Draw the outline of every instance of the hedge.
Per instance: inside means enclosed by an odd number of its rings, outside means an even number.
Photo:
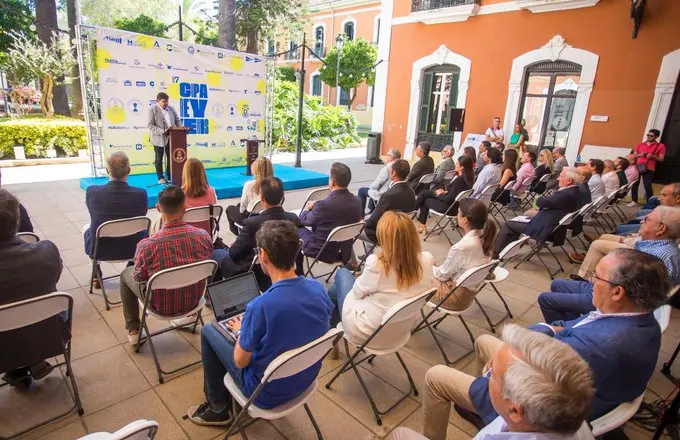
[[[66,118],[53,118],[49,119],[31,117],[33,118],[11,119],[0,122],[0,158],[9,159],[14,158],[14,146],[24,146],[26,157],[34,158],[47,157],[47,149],[52,148],[57,149],[57,156],[76,156],[79,149],[87,149],[87,140],[85,123],[81,120]]]

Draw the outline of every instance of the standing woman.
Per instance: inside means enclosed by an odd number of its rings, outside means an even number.
[[[530,188],[534,193],[541,194],[545,191],[547,182],[540,182],[540,179],[545,175],[551,173],[554,166],[553,156],[550,150],[546,149],[542,149],[539,154],[537,161],[538,161],[538,165],[535,170],[535,179]]]
[[[516,179],[517,174],[516,169],[516,165],[518,158],[518,154],[517,150],[511,149],[506,149],[503,153],[503,162],[501,168],[501,179],[499,183],[499,187],[493,193],[491,200],[501,203],[503,205],[507,205],[510,200],[510,191],[505,191],[504,188],[507,183]]]
[[[461,155],[456,162],[455,169],[457,173],[457,177],[452,180],[446,190],[440,189],[434,192],[430,191],[424,191],[419,194],[416,200],[416,208],[419,212],[418,220],[421,225],[417,228],[419,233],[427,233],[426,224],[430,208],[443,213],[451,206],[460,192],[467,190],[472,189],[474,182],[474,171],[470,157],[466,155]],[[455,214],[455,211],[449,214]]]
[[[182,179],[182,188],[186,197],[186,209],[197,207],[216,204],[217,200],[215,191],[213,187],[209,186],[204,165],[199,159],[193,158],[189,158],[186,162],[183,168]]]
[[[236,205],[231,205],[226,208],[226,213],[230,229],[233,234],[238,235],[239,231],[234,223],[242,223],[245,218],[247,218],[255,205],[260,199],[260,189],[262,181],[267,178],[273,177],[273,166],[270,160],[263,156],[259,156],[252,165],[252,172],[255,178],[249,181],[244,184],[240,203]]]
[[[509,145],[507,145],[507,149],[521,150],[523,153],[525,150],[525,141],[526,141],[525,137],[522,133],[522,126],[519,124],[515,124],[513,133],[511,136]]]
[[[491,261],[494,241],[497,231],[495,223],[488,218],[488,211],[484,203],[476,199],[466,199],[461,201],[457,217],[458,224],[464,231],[463,238],[451,247],[444,262],[439,266],[433,267],[433,273],[438,285],[438,291],[430,301],[436,304],[443,300],[455,286],[457,277],[469,269],[485,264]],[[443,306],[447,309],[455,311],[461,311],[469,307],[473,300],[477,289],[470,290],[466,288],[460,288],[444,302]]]

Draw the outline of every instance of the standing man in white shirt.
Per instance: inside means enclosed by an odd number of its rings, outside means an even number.
[[[155,154],[155,166],[159,184],[165,184],[166,182],[163,170],[163,158],[165,154],[166,174],[169,180],[169,139],[168,132],[169,128],[180,126],[180,119],[175,109],[169,105],[169,96],[163,92],[157,94],[156,104],[149,107],[148,118],[148,127],[150,131],[150,143],[154,146]]]
[[[486,141],[493,143],[499,142],[503,142],[504,138],[504,132],[500,126],[500,117],[497,116],[493,118],[491,127],[487,129],[485,133],[486,137]]]

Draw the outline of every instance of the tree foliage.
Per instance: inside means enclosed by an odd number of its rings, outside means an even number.
[[[356,96],[356,89],[364,82],[373,87],[375,81],[375,67],[377,59],[377,48],[372,44],[360,38],[353,41],[348,41],[343,44],[340,55],[339,70],[338,75],[338,53],[337,48],[331,49],[328,53],[325,60],[327,64],[320,69],[320,80],[332,87],[337,87],[336,78],[340,87],[349,92],[349,98],[348,107],[351,109],[352,104]]]
[[[277,80],[292,82],[297,82],[294,68],[287,66],[277,66]]]
[[[167,26],[162,22],[156,20],[146,15],[142,14],[134,18],[122,18],[114,21],[114,27],[118,29],[154,36],[159,37],[166,37]]]
[[[113,1],[95,0],[81,0],[81,8],[84,23],[99,26],[114,27],[115,20],[125,18],[133,18],[141,15],[145,15],[162,22],[169,23],[177,19],[177,3],[164,0],[117,0]]]
[[[194,35],[194,41],[199,44],[214,46],[218,46],[218,31],[217,24],[213,21],[208,21],[200,19],[192,19],[192,29],[196,31]]]
[[[30,29],[34,20],[30,0],[2,0],[2,6],[0,6],[0,52],[7,52],[12,42],[12,40],[9,34],[12,31],[21,32],[27,35],[35,35],[35,30]]]
[[[272,38],[281,31],[287,36],[300,34],[308,19],[309,12],[307,6],[307,1],[303,0],[236,0],[236,32],[240,44],[246,47],[246,52],[257,53],[264,45],[265,38]]]

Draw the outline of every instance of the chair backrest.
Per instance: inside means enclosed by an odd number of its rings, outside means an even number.
[[[68,311],[68,320],[67,322],[70,328],[70,321],[72,316],[73,298],[70,294],[62,292],[55,292],[49,294],[0,306],[0,333],[14,330],[32,325],[59,314]]]
[[[590,423],[593,436],[598,437],[619,427],[626,423],[629,419],[633,417],[639,408],[644,398],[644,392],[633,401],[622,403],[606,414],[591,422]]]
[[[302,209],[306,209],[305,208],[309,202],[314,201],[323,200],[330,194],[331,190],[328,188],[319,188],[308,193],[307,197],[303,205],[302,204]]]
[[[515,180],[511,180],[507,182],[503,188],[506,192],[507,191],[511,190],[512,186],[516,183],[516,178]]]
[[[549,174],[544,174],[539,180],[539,182],[543,183],[547,183],[550,179],[551,175]]]
[[[510,243],[500,252],[499,256],[499,260],[504,262],[509,260],[516,256],[520,249],[523,244],[530,240],[529,236],[524,235],[517,240]]]
[[[579,215],[580,211],[581,210],[570,213],[569,213],[562,217],[555,229],[559,228],[559,227],[571,224],[572,221]]]
[[[667,304],[658,308],[654,310],[654,315],[660,327],[662,335],[666,331],[670,323],[671,315],[671,306]]]
[[[480,195],[479,194],[478,200],[482,201],[486,205],[488,206],[490,204],[492,196],[494,192],[500,185],[498,184],[490,184],[485,187]]]
[[[107,221],[103,223],[97,228],[96,235],[97,238],[120,238],[134,235],[140,232],[146,231],[148,232],[151,222],[149,218],[145,216],[134,217]]]
[[[38,235],[32,232],[19,232],[21,233],[17,233],[17,236],[27,243],[36,243],[40,241],[40,239]]]
[[[113,433],[109,433],[99,432],[90,434],[80,438],[79,440],[150,440],[154,439],[160,426],[156,421],[142,419],[134,421]]]
[[[455,169],[453,169],[446,172],[443,179],[445,181],[450,181],[454,180],[457,176],[457,173]]]
[[[213,236],[216,232],[217,228],[223,212],[223,207],[220,205],[206,205],[187,209],[184,215],[184,222],[191,224],[199,224],[193,226],[199,227],[203,227],[201,224],[209,225],[210,217],[210,210],[212,206],[214,223],[211,230],[205,229]]]
[[[254,214],[259,214],[263,209],[264,211],[264,207],[261,201],[262,200],[258,200],[253,207],[249,214],[251,215]]]
[[[322,336],[301,347],[285,352],[276,357],[267,367],[262,378],[263,383],[292,376],[308,368],[323,359],[343,333],[341,329],[332,328]]]
[[[468,269],[456,279],[456,286],[458,287],[473,288],[482,283],[493,269],[497,266],[500,261],[498,260],[493,260],[488,263]]]
[[[424,305],[429,297],[435,294],[437,290],[436,288],[430,288],[415,296],[402,301],[392,306],[383,317],[381,325],[386,326],[395,323],[406,321],[412,321],[416,316],[416,315]]]
[[[526,178],[525,178],[522,183],[522,186],[526,188],[528,187],[535,181],[536,177],[535,176],[531,176]]]
[[[419,181],[419,185],[429,184],[433,182],[435,180],[436,174],[434,173],[430,173],[432,174],[427,174],[422,176]]]
[[[333,229],[330,233],[327,238],[327,242],[343,242],[353,240],[363,231],[366,223],[362,221],[355,223],[337,227]]]
[[[147,293],[149,304],[155,291],[161,289],[167,290],[172,289],[178,289],[196,284],[204,280],[209,280],[214,274],[218,266],[217,262],[213,260],[207,260],[162,270],[152,275],[147,284]]]
[[[474,190],[472,189],[468,190],[462,191],[456,196],[454,203],[456,202],[460,202],[460,201],[468,198],[473,194]]]

